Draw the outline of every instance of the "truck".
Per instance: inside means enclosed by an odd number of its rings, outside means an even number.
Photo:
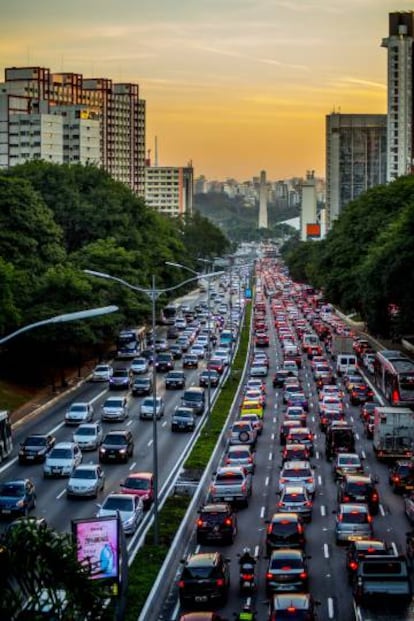
[[[251,474],[247,472],[243,466],[223,466],[218,469],[209,490],[209,494],[211,502],[225,502],[242,505],[247,507],[252,490],[252,483]]]
[[[354,338],[349,335],[341,335],[333,334],[331,341],[331,346],[330,344],[331,353],[334,357],[340,354],[353,354],[354,352],[353,348]]]
[[[360,560],[356,574],[353,579],[353,607],[356,621],[412,621],[414,617],[411,582],[406,557],[402,555],[387,555],[371,555]]]
[[[414,412],[408,407],[377,406],[374,410],[373,445],[373,449],[377,459],[380,461],[388,461],[402,459],[411,459],[414,453]]]

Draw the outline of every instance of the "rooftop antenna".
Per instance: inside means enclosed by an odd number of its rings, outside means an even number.
[[[158,140],[156,135],[155,137],[155,142],[154,159],[154,166],[157,167],[158,167]]]

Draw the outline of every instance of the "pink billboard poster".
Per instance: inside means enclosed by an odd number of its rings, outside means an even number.
[[[116,518],[105,518],[101,519],[80,521],[75,524],[75,535],[78,548],[78,559],[81,563],[89,560],[92,568],[92,575],[93,579],[111,578],[118,578],[118,561],[119,557],[118,536],[118,526]]]

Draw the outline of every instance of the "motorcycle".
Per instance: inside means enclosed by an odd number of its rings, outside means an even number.
[[[256,584],[255,571],[256,559],[252,556],[248,554],[244,553],[240,558],[239,562],[240,568],[240,576],[239,581],[240,591],[242,594],[246,593],[250,593],[256,590]]]

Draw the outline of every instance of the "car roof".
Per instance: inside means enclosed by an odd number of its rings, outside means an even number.
[[[273,594],[272,606],[274,610],[283,610],[293,606],[294,607],[300,610],[308,610],[311,597],[310,593],[282,593],[280,594]]]
[[[226,513],[230,511],[231,509],[230,505],[226,503],[210,503],[203,505],[200,510],[200,512],[204,512],[219,513],[221,512]]]
[[[126,475],[128,479],[129,478],[150,479],[154,476],[152,472],[144,471],[140,472],[131,472]]]
[[[291,469],[306,468],[311,468],[310,462],[307,460],[293,460],[291,461],[286,461],[283,466],[283,468]]]
[[[296,484],[286,484],[284,488],[282,494],[293,493],[301,493],[305,491],[306,493],[306,486],[303,484],[298,484],[300,483]]]
[[[369,512],[368,505],[365,503],[340,503],[339,506],[339,513],[343,513],[364,512]]]
[[[200,553],[196,553],[189,556],[186,562],[187,565],[196,566],[214,565],[216,563],[219,552],[202,552]]]

